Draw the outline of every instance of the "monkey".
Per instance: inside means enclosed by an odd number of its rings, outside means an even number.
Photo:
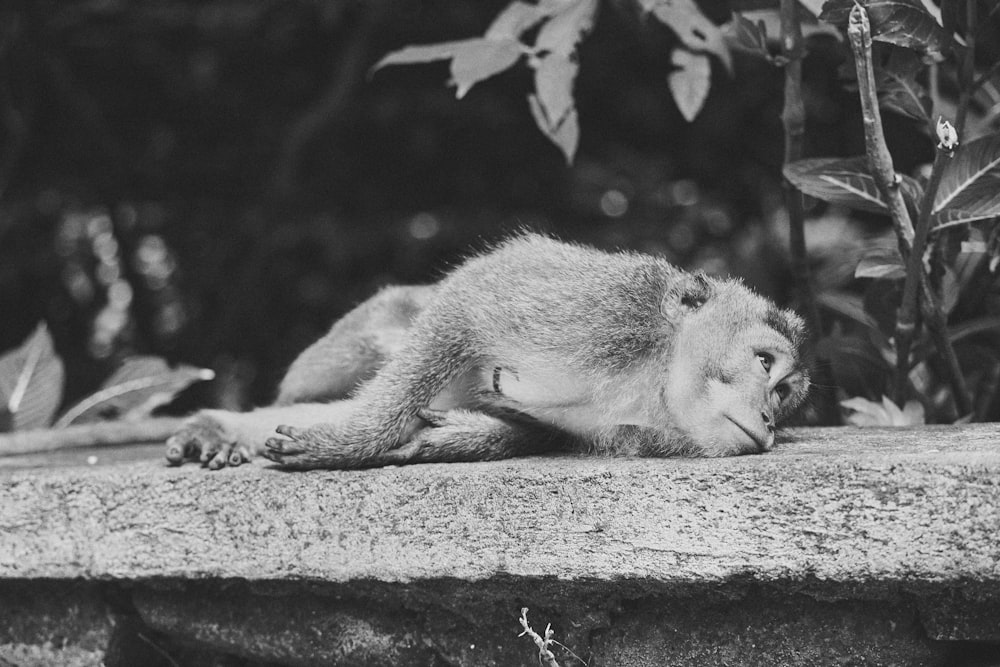
[[[811,385],[804,352],[807,337],[803,320],[735,280],[686,272],[655,256],[632,252],[607,252],[533,233],[520,233],[461,263],[434,285],[385,288],[336,322],[328,333],[297,357],[282,380],[275,405],[244,414],[209,409],[197,413],[167,441],[167,460],[174,465],[197,459],[213,470],[262,456],[288,469],[351,469],[425,462],[483,461],[564,449],[599,455],[716,457],[763,452],[773,449],[776,431],[801,406]]]

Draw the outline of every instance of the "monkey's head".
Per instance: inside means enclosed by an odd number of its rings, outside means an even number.
[[[661,395],[676,426],[689,437],[695,450],[705,456],[720,456],[767,451],[773,447],[777,427],[801,405],[809,389],[809,375],[802,358],[802,349],[806,339],[805,327],[801,318],[753,292],[737,281],[725,281],[695,276],[681,293],[667,296],[676,325],[665,390]]]

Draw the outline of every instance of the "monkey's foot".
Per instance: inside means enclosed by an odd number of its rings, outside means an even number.
[[[166,460],[172,465],[180,465],[187,461],[199,461],[210,469],[215,470],[228,466],[237,466],[246,461],[251,460],[252,456],[248,448],[238,443],[221,422],[205,412],[194,414],[166,443]]]

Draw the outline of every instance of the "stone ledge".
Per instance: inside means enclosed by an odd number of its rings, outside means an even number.
[[[743,643],[728,648],[742,656],[717,664],[765,664],[778,651],[813,656],[796,642],[823,641],[841,660],[869,641],[873,649],[856,659],[887,664],[947,664],[956,660],[944,640],[1000,643],[1000,426],[976,425],[905,430],[816,429],[792,431],[790,440],[768,455],[712,460],[629,460],[552,457],[474,464],[434,464],[364,471],[287,473],[256,464],[218,472],[148,463],[3,473],[0,494],[0,581],[81,579],[127,586],[142,620],[162,632],[285,664],[367,664],[378,654],[421,664],[465,664],[461,647],[472,636],[507,636],[522,603],[540,610],[537,630],[554,617],[564,623],[561,635],[589,647],[598,664],[658,664],[668,647],[689,646],[685,659],[705,660],[725,635]],[[261,644],[266,617],[299,617],[332,613],[323,626],[329,635],[365,628],[371,643],[352,638],[350,646],[370,651],[345,657],[345,649],[289,648],[290,627]],[[478,664],[505,664],[508,648],[497,638],[499,654],[465,656]],[[429,629],[449,618],[463,640]],[[520,661],[532,651],[510,635]],[[699,645],[690,626],[709,624]],[[752,646],[771,646],[754,663]],[[298,626],[302,643],[316,630]],[[432,644],[434,659],[418,660]],[[771,635],[784,627],[784,644]],[[895,663],[884,655],[911,656]]]

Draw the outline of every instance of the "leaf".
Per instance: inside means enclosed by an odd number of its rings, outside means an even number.
[[[896,279],[905,278],[906,272],[902,258],[897,249],[891,248],[871,248],[859,262],[855,271],[855,278]]]
[[[871,26],[871,33],[874,40],[885,42],[912,49],[928,54],[939,60],[943,58],[942,52],[948,44],[947,36],[941,26],[919,0],[861,0],[860,4],[867,11]],[[820,19],[842,27],[847,25],[851,9],[857,4],[856,0],[829,0],[824,3]]]
[[[535,78],[536,90],[538,101],[545,113],[549,126],[554,128],[561,124],[566,116],[574,107],[572,92],[575,79],[578,69],[578,65],[567,57],[553,52],[539,60],[536,65]]]
[[[62,398],[64,386],[64,365],[55,352],[51,336],[44,322],[39,324],[34,333],[18,348],[0,357],[0,396],[3,400],[8,426],[15,430],[42,428],[49,426]]]
[[[865,311],[863,300],[860,295],[839,291],[824,291],[817,294],[817,302],[822,306],[838,314],[848,318],[860,324],[873,331],[878,331],[878,324],[874,318]]]
[[[392,65],[425,63],[452,58],[460,49],[471,42],[477,41],[477,39],[469,39],[426,45],[408,46],[388,54],[376,63],[371,69],[372,73],[384,67]]]
[[[935,199],[932,211],[935,228],[992,218],[1000,214],[1000,134],[993,134],[959,147],[944,169]]]
[[[522,54],[520,43],[513,39],[498,40],[484,39],[469,40],[456,50],[451,65],[452,79],[457,88],[456,97],[462,99],[473,85],[505,70],[515,64]]]
[[[680,47],[674,49],[671,59],[676,68],[668,76],[668,83],[679,110],[686,120],[690,122],[694,120],[702,108],[709,92],[711,81],[711,65],[707,56],[695,53]]]
[[[730,44],[735,47],[767,58],[770,54],[767,48],[767,42],[766,27],[763,22],[755,23],[739,13],[734,12],[732,21],[727,25],[726,34],[730,39]]]
[[[948,329],[948,337],[951,342],[955,343],[963,339],[980,333],[989,332],[1000,331],[1000,317],[983,317],[965,321]]]
[[[544,8],[538,5],[533,5],[515,0],[508,5],[494,20],[483,37],[492,40],[517,39],[524,32],[532,27],[548,15]]]
[[[887,397],[883,396],[881,404],[859,397],[849,399],[839,402],[842,407],[854,411],[845,418],[849,424],[860,427],[894,426],[895,427],[921,425],[925,423],[924,410],[922,404],[917,401],[908,401],[902,410]]]
[[[563,152],[568,164],[571,164],[577,148],[579,139],[579,127],[576,109],[571,107],[564,117],[561,123],[553,126],[549,121],[544,108],[536,95],[529,95],[529,105],[536,123],[543,133]]]
[[[127,419],[138,419],[149,415],[157,408],[170,402],[181,391],[195,382],[213,379],[214,372],[184,364],[171,369],[160,357],[133,357],[126,360],[120,369],[105,382],[101,390],[86,398],[63,414],[55,424],[56,428],[104,419],[110,414]]]
[[[923,66],[914,51],[903,49],[893,49],[886,64],[876,68],[876,82],[880,107],[922,122],[929,126],[931,119],[932,101],[928,92],[915,78]]]
[[[565,2],[563,8],[544,24],[539,33],[535,43],[536,52],[549,52],[568,58],[575,52],[577,44],[592,28],[597,6],[597,0],[571,0]]]
[[[838,158],[816,158],[796,161],[785,166],[783,175],[795,186],[805,194],[828,202],[870,212],[885,213],[888,209],[886,203],[869,171],[864,157],[842,159]],[[904,197],[912,206],[919,202],[923,188],[914,178],[903,175],[900,186]]]
[[[717,56],[723,63],[729,72],[732,72],[732,59],[721,30],[704,15],[693,0],[638,0],[644,10],[650,13],[671,29],[688,49],[697,53],[709,53]]]
[[[799,0],[800,4],[806,8],[814,17],[819,17],[822,12],[823,0]]]

